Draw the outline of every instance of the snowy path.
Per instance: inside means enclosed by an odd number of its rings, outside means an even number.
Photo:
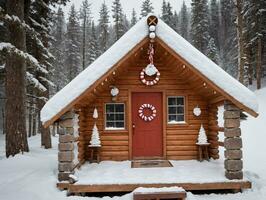
[[[30,148],[31,152],[23,155],[18,155],[13,158],[6,159],[4,152],[4,137],[0,133],[0,200],[48,200],[52,199],[61,200],[65,199],[70,200],[80,199],[99,200],[99,198],[66,197],[66,193],[58,190],[55,185],[56,183],[57,161],[57,152],[56,147],[51,150],[47,150],[40,148],[40,137],[36,136],[29,139]],[[246,177],[252,180],[253,184],[253,189],[237,194],[233,194],[221,195],[217,194],[205,195],[195,195],[189,194],[188,200],[254,200],[266,200],[266,147],[265,143],[266,137],[266,88],[256,92],[258,97],[260,109],[259,107],[260,116],[256,119],[250,117],[246,122],[242,122],[244,153],[244,168]],[[132,199],[132,194],[128,194],[121,197],[115,197],[111,200],[127,200]],[[53,146],[57,147],[57,138],[53,138]],[[104,197],[103,200],[109,200],[112,198]]]

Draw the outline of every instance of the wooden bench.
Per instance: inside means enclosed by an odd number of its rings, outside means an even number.
[[[180,191],[176,192],[173,191],[169,192],[159,192],[145,193],[141,193],[137,192],[133,194],[133,199],[136,200],[162,200],[166,199],[179,200],[185,200],[187,195],[185,191]]]

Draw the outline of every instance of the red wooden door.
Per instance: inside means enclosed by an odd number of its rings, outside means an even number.
[[[132,93],[132,130],[133,128],[132,135],[133,133],[132,150],[133,158],[140,157],[162,157],[163,153],[163,142],[162,125],[163,121],[162,116],[162,93],[152,93],[146,92],[148,93]],[[139,108],[145,104],[149,104],[153,106],[156,110],[156,116],[150,121],[146,121],[140,117]],[[152,109],[144,108],[142,113],[146,116],[152,116]]]

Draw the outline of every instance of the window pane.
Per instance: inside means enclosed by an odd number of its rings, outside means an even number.
[[[177,107],[177,113],[179,114],[183,114],[184,112],[184,107]]]
[[[122,120],[123,122],[124,118],[124,114],[116,114],[115,116],[115,120]]]
[[[107,128],[111,128],[115,127],[115,122],[107,122],[106,125]]]
[[[168,99],[168,105],[176,105],[176,98],[170,97]]]
[[[116,122],[115,125],[116,128],[123,128],[124,126],[124,122]]]
[[[171,114],[176,114],[176,112],[177,108],[175,107],[169,107],[168,109],[168,113]]]
[[[177,104],[175,105],[184,105],[184,98],[182,97],[178,97],[177,100]]]
[[[106,113],[114,112],[114,104],[106,104]]]
[[[115,114],[107,114],[106,119],[107,121],[111,121],[115,120]]]
[[[115,112],[124,112],[124,104],[115,104]]]
[[[168,119],[169,117],[169,122],[174,121],[176,121],[176,115],[169,115]]]
[[[184,121],[184,115],[177,115],[177,121]]]

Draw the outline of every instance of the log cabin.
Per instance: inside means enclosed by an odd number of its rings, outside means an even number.
[[[213,159],[219,159],[219,145],[223,145],[225,149],[225,160],[224,165],[225,177],[231,179],[243,179],[242,164],[242,145],[240,125],[240,113],[245,112],[254,117],[258,116],[258,107],[255,94],[236,80],[194,47],[160,19],[153,15],[149,15],[141,20],[126,33],[110,48],[46,103],[41,112],[41,119],[44,127],[48,127],[57,121],[65,129],[59,136],[59,170],[58,177],[59,181],[69,180],[69,174],[72,174],[75,167],[73,151],[73,112],[78,116],[78,136],[77,140],[78,152],[77,158],[80,166],[89,160],[91,154],[89,150],[93,129],[96,124],[99,133],[100,161],[116,161],[145,159],[180,160],[194,160],[198,158],[198,151],[197,140],[201,124],[205,129],[208,141],[208,154]],[[218,107],[224,105],[224,127],[218,127]],[[218,131],[224,132],[225,138],[223,143],[218,141]]]

